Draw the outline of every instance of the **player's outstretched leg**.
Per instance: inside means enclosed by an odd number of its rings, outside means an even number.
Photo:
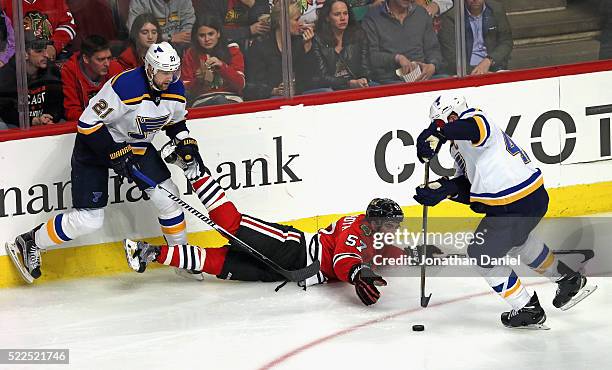
[[[163,245],[157,246],[141,241],[133,241],[125,238],[124,243],[124,247],[128,264],[134,271],[143,273],[150,262],[154,262],[187,270],[216,275],[220,274],[225,261],[227,251],[227,247],[206,249],[191,245],[177,245],[173,246]]]
[[[504,326],[511,328],[540,329],[547,329],[549,328],[543,325],[546,319],[546,315],[539,302],[536,292],[534,292],[529,302],[523,307],[517,310],[512,310],[501,314],[501,320]]]
[[[35,234],[37,230],[41,228],[42,224],[36,227],[32,230],[18,236],[15,240],[14,244],[7,243],[6,248],[11,260],[17,268],[25,281],[29,283],[32,283],[34,279],[38,279],[41,275],[41,261],[40,250],[35,241]]]

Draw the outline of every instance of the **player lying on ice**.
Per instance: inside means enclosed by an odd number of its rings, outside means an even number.
[[[354,285],[357,296],[366,306],[376,303],[381,295],[378,288],[387,284],[383,278],[372,271],[367,262],[371,261],[375,253],[384,253],[386,258],[405,253],[401,249],[391,246],[374,250],[373,245],[373,233],[378,232],[396,232],[403,220],[403,212],[394,200],[377,198],[371,201],[365,214],[345,216],[314,234],[307,234],[293,227],[265,221],[240,213],[202,162],[194,161],[189,165],[179,157],[171,155],[167,158],[175,157],[174,163],[183,168],[186,176],[214,222],[285,269],[292,270],[303,268],[318,259],[321,265],[319,273],[299,283],[300,287],[338,280]],[[129,266],[137,272],[144,272],[148,263],[155,262],[196,272],[202,272],[216,276],[221,279],[270,282],[286,280],[283,276],[231,243],[221,248],[205,248],[187,244],[154,246],[142,241],[125,240],[124,245]]]
[[[488,259],[480,256],[500,257],[521,255],[521,261],[537,272],[557,283],[558,287],[553,302],[554,307],[567,310],[590,294],[596,287],[586,286],[586,277],[571,269],[557,258],[545,244],[534,236],[532,232],[546,212],[549,200],[541,171],[532,165],[528,156],[507,134],[486,117],[485,113],[477,109],[469,109],[464,96],[441,96],[432,103],[430,111],[431,125],[422,132],[417,139],[417,154],[422,163],[433,158],[445,142],[450,141],[450,152],[455,161],[455,178],[441,178],[424,186],[417,187],[415,199],[423,205],[434,206],[446,198],[467,204],[476,212],[486,214],[475,231],[484,235],[484,243],[469,245],[467,254],[479,261],[477,269],[493,289],[511,306],[512,310],[501,314],[501,322],[508,327],[545,328],[546,315],[540,304],[536,293],[530,294],[510,266],[482,264]]]

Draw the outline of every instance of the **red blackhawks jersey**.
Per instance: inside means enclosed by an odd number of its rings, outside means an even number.
[[[25,27],[34,31],[37,35],[43,38],[52,40],[55,48],[58,53],[69,43],[75,38],[77,29],[74,19],[67,5],[65,0],[22,0],[24,23]],[[6,13],[12,20],[13,15],[12,4],[12,0],[0,0]]]
[[[398,256],[404,253],[399,248],[389,245],[379,249],[373,248],[373,232],[368,222],[364,220],[365,214],[353,216],[344,216],[324,229],[320,229],[316,234],[305,236],[308,243],[307,250],[307,265],[318,259],[321,265],[320,272],[316,275],[306,280],[304,284],[308,286],[335,280],[348,281],[351,268],[356,264],[369,263],[373,260],[374,256],[379,254],[387,257]]]

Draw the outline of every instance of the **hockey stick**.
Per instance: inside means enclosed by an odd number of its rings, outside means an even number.
[[[169,198],[210,226],[226,238],[230,240],[257,259],[264,263],[290,281],[299,282],[317,274],[320,270],[320,262],[317,260],[305,267],[297,270],[286,270],[270,259],[232,234],[227,231],[222,227],[218,225],[212,220],[185,202],[161,185],[156,183],[144,174],[137,168],[134,165],[131,172],[139,179],[152,187],[156,187],[166,192]]]
[[[423,240],[423,244],[421,248],[421,283],[421,292],[420,303],[423,308],[427,307],[431,296],[431,292],[428,297],[425,294],[426,265],[425,262],[428,242],[427,239],[427,227],[428,207],[425,205],[423,205],[423,219],[422,224]],[[424,186],[428,187],[429,177],[429,168],[430,170],[429,162],[426,162],[425,165]]]

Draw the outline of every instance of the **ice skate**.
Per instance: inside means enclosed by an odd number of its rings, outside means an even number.
[[[36,231],[43,225],[41,224],[32,230],[26,233],[20,235],[15,239],[14,243],[6,243],[5,248],[12,261],[19,271],[25,281],[30,284],[41,276],[41,260],[40,251],[35,242],[34,236]]]
[[[515,329],[548,330],[551,329],[544,324],[546,317],[545,313],[540,304],[536,293],[534,292],[530,301],[522,308],[518,310],[512,310],[501,314],[501,320],[504,326]]]
[[[129,239],[124,239],[124,247],[128,264],[133,270],[139,273],[143,273],[146,269],[148,263],[152,262],[156,258],[159,251],[159,247],[154,246],[142,241],[133,241]]]
[[[178,268],[174,268],[175,273],[179,276],[184,278],[191,279],[199,281],[203,281],[204,279],[203,273],[199,271],[195,270],[189,270]]]
[[[598,287],[595,285],[586,286],[587,278],[578,272],[565,275],[557,282],[558,286],[555,296],[553,300],[553,305],[558,308],[565,311],[571,308],[595,291]]]

